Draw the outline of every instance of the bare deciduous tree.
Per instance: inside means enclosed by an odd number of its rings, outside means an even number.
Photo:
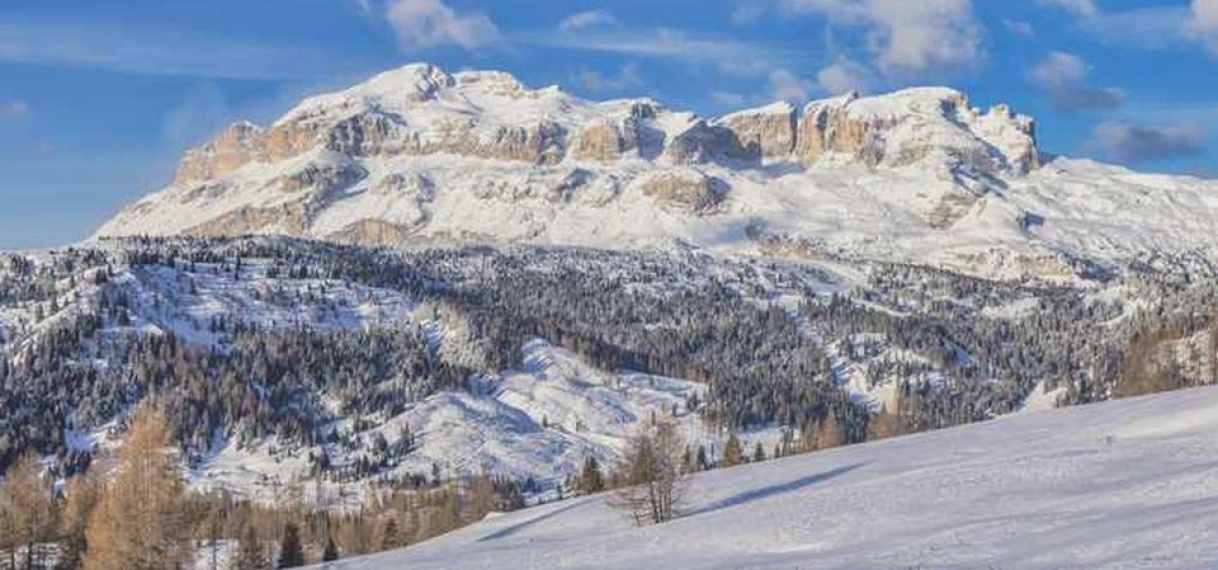
[[[685,443],[675,423],[664,418],[643,424],[631,439],[625,452],[618,479],[623,485],[610,496],[608,504],[626,513],[639,526],[662,523],[677,517],[684,498],[685,476],[681,469],[682,459],[685,449]]]

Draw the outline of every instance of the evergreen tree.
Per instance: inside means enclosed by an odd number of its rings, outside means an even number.
[[[604,477],[599,464],[595,456],[589,455],[584,462],[579,481],[581,490],[585,493],[591,494],[603,491],[605,487]]]
[[[761,442],[758,442],[755,447],[752,459],[753,463],[762,462],[766,460],[766,455],[765,450]]]
[[[285,524],[280,547],[279,561],[277,567],[281,569],[301,567],[305,565],[305,559],[303,547],[298,526],[292,522]]]

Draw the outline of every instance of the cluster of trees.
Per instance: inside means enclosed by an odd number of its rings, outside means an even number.
[[[36,456],[25,455],[0,483],[0,567],[12,570],[161,570],[191,568],[200,559],[213,568],[221,567],[221,546],[236,543],[223,567],[232,570],[264,570],[299,567],[310,563],[406,546],[482,519],[488,512],[518,509],[524,505],[520,488],[510,481],[482,475],[420,488],[375,487],[358,510],[332,511],[323,504],[305,505],[298,501],[268,507],[238,500],[223,492],[189,492],[183,482],[178,455],[165,415],[147,405],[135,413],[125,441],[114,456],[100,461],[107,468],[74,478],[61,490]]]

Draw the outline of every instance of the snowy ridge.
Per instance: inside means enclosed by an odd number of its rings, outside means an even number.
[[[503,515],[408,549],[341,561],[330,567],[349,570],[428,569],[446,568],[540,570],[662,567],[707,570],[730,569],[913,568],[1037,570],[1086,569],[1205,569],[1218,559],[1218,538],[1212,527],[1218,502],[1218,475],[1207,463],[1218,451],[1218,389],[1208,388],[1146,398],[1023,415],[977,425],[705,473],[695,477],[685,518],[657,526],[636,528],[594,496]]]
[[[871,97],[849,96],[809,103],[802,111],[782,102],[709,120],[643,99],[592,103],[553,87],[532,90],[504,72],[447,72],[423,63],[387,72],[348,90],[307,99],[268,128],[239,123],[211,143],[187,153],[174,184],[131,205],[98,230],[96,236],[281,234],[376,245],[480,243],[584,246],[609,249],[667,248],[682,242],[720,253],[830,259],[862,259],[930,264],[985,277],[1071,279],[1078,273],[1078,262],[1121,268],[1146,255],[1187,256],[1213,262],[1218,232],[1218,182],[1188,177],[1139,174],[1119,167],[1039,155],[1033,121],[1001,105],[980,111],[961,93],[947,88],[917,88]]]

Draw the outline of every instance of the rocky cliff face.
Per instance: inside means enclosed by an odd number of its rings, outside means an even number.
[[[957,167],[987,175],[1010,174],[1025,175],[1040,165],[1032,118],[1013,115],[1007,106],[999,106],[984,114],[971,107],[963,94],[947,89],[925,88],[908,90],[883,98],[861,99],[857,94],[808,104],[800,123],[796,155],[804,165],[814,165],[828,154],[839,154],[871,166],[885,165],[899,167],[934,158],[939,166]],[[951,128],[952,123],[964,126],[958,129]]]
[[[794,107],[786,103],[777,103],[765,108],[732,114],[719,119],[716,123],[731,133],[735,143],[738,157],[747,160],[770,161],[782,161],[790,159],[798,144],[799,124],[799,117]]]
[[[734,113],[715,120],[695,118],[675,130],[654,124],[673,113],[646,101],[588,103],[556,89],[529,90],[512,77],[498,72],[469,72],[450,75],[430,65],[413,65],[382,75],[346,91],[308,99],[267,129],[243,122],[230,127],[215,140],[187,153],[175,175],[176,186],[217,179],[252,163],[275,163],[320,148],[356,157],[450,155],[537,165],[554,165],[569,161],[612,162],[639,157],[647,129],[659,130],[663,147],[658,156],[668,163],[683,165],[728,160],[747,163],[790,161],[813,167],[828,153],[871,166],[910,164],[939,150],[990,174],[1000,171],[1025,174],[1039,165],[1032,121],[1001,106],[985,116],[970,107],[963,94],[945,89],[917,89],[877,98],[847,97],[810,103],[801,114],[785,103]]]

